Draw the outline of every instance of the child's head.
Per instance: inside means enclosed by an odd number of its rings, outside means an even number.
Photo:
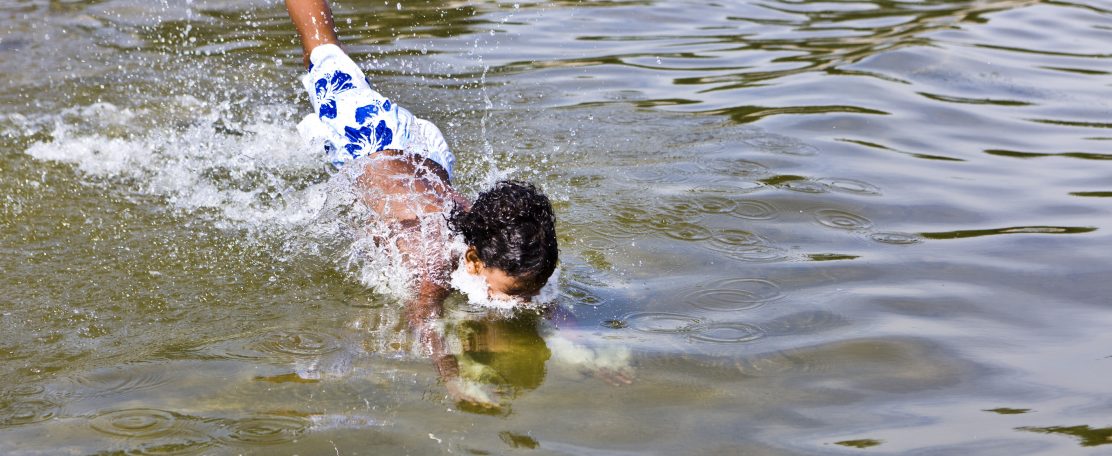
[[[496,298],[520,297],[529,298],[537,294],[555,270],[558,254],[553,212],[549,199],[530,184],[513,181],[500,181],[491,189],[480,194],[469,211],[454,208],[449,219],[450,227],[463,236],[468,248],[465,258],[467,272],[482,277],[487,281],[490,296]]]

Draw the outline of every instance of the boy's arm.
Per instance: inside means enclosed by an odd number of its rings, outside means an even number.
[[[309,67],[309,58],[311,51],[319,45],[328,44],[339,44],[339,40],[336,34],[331,10],[326,0],[285,0],[287,10],[301,40],[305,65]]]

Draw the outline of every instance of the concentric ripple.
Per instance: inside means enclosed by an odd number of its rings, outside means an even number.
[[[95,431],[114,436],[132,438],[154,438],[172,434],[180,430],[175,416],[169,412],[153,409],[138,408],[108,412],[93,418],[89,424]]]
[[[781,183],[777,187],[795,192],[815,194],[826,193],[828,190],[827,186],[818,182],[810,180],[792,180]]]
[[[660,312],[645,312],[643,313],[636,313],[628,315],[622,319],[628,327],[640,332],[659,334],[682,334],[690,332],[694,330],[702,323],[698,318],[678,313]]]
[[[922,242],[922,238],[915,234],[899,232],[877,232],[870,235],[870,239],[874,241],[887,244],[902,245],[916,244]]]
[[[770,262],[781,261],[789,258],[789,254],[783,249],[772,245],[770,241],[748,231],[732,229],[727,229],[716,232],[705,246],[711,250],[723,254],[731,258],[747,262]]]
[[[727,197],[714,195],[706,195],[697,197],[695,202],[699,206],[701,213],[714,214],[731,213],[737,206],[737,202]]]
[[[775,207],[771,204],[761,201],[745,200],[743,201],[738,201],[731,214],[736,217],[753,220],[767,220],[775,217],[777,212]]]
[[[609,209],[615,222],[615,228],[627,233],[632,236],[648,233],[652,231],[652,221],[656,213],[649,208],[632,205],[621,205]]]
[[[59,407],[57,404],[43,399],[28,399],[26,400],[18,400],[6,403],[0,402],[0,428],[4,427],[21,425],[40,422],[48,420],[55,416]]]
[[[12,396],[31,396],[43,393],[46,389],[40,385],[20,385],[8,389],[5,394]]]
[[[137,367],[128,369],[116,368],[99,369],[89,373],[79,375],[73,380],[85,389],[77,392],[77,396],[88,397],[95,397],[112,395],[153,388],[166,383],[171,380],[169,370],[160,368],[141,368]]]
[[[756,326],[744,323],[730,322],[714,322],[700,325],[689,336],[690,339],[703,342],[730,344],[743,343],[750,342],[762,338],[764,334],[760,328]]]
[[[711,238],[711,231],[705,227],[692,223],[681,222],[670,225],[661,231],[666,235],[674,239],[685,241],[699,241]]]
[[[318,356],[336,351],[339,347],[338,342],[330,336],[316,333],[301,331],[289,331],[270,334],[253,344],[254,348],[271,353],[299,356]]]
[[[665,203],[665,213],[681,218],[686,221],[692,221],[704,213],[702,206],[698,203],[687,198],[675,199]]]
[[[821,209],[815,212],[815,217],[818,222],[824,226],[837,229],[850,230],[861,230],[870,228],[873,224],[872,221],[862,216],[845,211],[834,209]]]
[[[748,278],[738,278],[712,282],[688,295],[684,300],[693,306],[704,310],[719,311],[738,311],[751,309],[766,303],[781,299],[783,295],[780,286],[771,280]]]
[[[222,440],[230,444],[240,444],[262,446],[292,442],[306,432],[310,425],[310,421],[301,417],[274,415],[259,415],[235,421],[229,424],[231,430]]]
[[[816,181],[832,189],[841,192],[872,196],[881,195],[881,191],[879,187],[860,180],[841,178],[821,178]]]
[[[651,229],[658,232],[665,231],[671,226],[681,223],[691,223],[691,218],[686,217],[670,213],[662,212],[652,212],[646,223]]]
[[[731,197],[738,195],[752,193],[767,187],[764,183],[759,181],[730,180],[704,185],[700,185],[689,190],[693,193],[700,194],[710,194]]]

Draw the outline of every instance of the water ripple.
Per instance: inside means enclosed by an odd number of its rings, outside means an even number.
[[[59,405],[47,400],[41,399],[26,399],[22,400],[14,400],[6,403],[0,402],[0,428],[35,423],[45,421],[54,417],[58,413]]]
[[[782,183],[777,187],[787,190],[803,193],[809,193],[813,194],[826,193],[828,190],[828,186],[816,181],[808,180],[793,180]]]
[[[727,197],[711,195],[695,197],[695,203],[699,208],[702,213],[711,214],[715,214],[730,213],[735,210],[737,206],[737,202]]]
[[[88,423],[95,431],[114,436],[132,438],[153,438],[173,433],[178,427],[175,416],[169,412],[153,409],[144,409],[140,408],[108,412],[95,417]]]
[[[310,421],[301,417],[277,415],[258,415],[252,417],[236,420],[229,424],[230,432],[220,439],[226,443],[241,445],[262,446],[293,442],[307,431],[310,425]]]
[[[815,212],[815,217],[819,224],[832,228],[846,230],[861,230],[871,228],[874,223],[865,217],[845,211],[834,209],[820,209]]]
[[[725,255],[731,258],[747,262],[773,262],[787,260],[790,256],[786,250],[775,246],[769,241],[760,236],[744,230],[727,229],[716,232],[709,242],[704,245],[709,249]]]
[[[28,385],[19,385],[8,389],[5,393],[6,395],[15,396],[31,396],[43,393],[46,389],[40,385],[26,384]]]
[[[703,342],[730,344],[747,343],[762,338],[764,335],[763,331],[757,326],[744,323],[734,322],[713,322],[697,326],[689,337],[692,340]]]
[[[777,214],[777,209],[771,204],[763,201],[746,200],[738,202],[731,214],[740,218],[754,220],[765,220],[774,218]]]
[[[291,355],[301,357],[323,355],[337,350],[339,345],[337,340],[329,335],[303,331],[283,331],[265,336],[251,345],[254,348],[269,353]]]
[[[127,439],[129,448],[128,454],[141,455],[185,455],[200,454],[213,445],[214,435],[218,433],[218,423],[213,420],[205,421],[157,409],[136,408],[106,412],[91,418],[88,424],[94,430],[107,436]]]
[[[711,238],[711,231],[703,226],[692,223],[681,222],[669,225],[661,231],[671,238],[683,241],[699,241]]]
[[[887,244],[902,245],[914,244],[922,242],[922,238],[916,234],[899,232],[877,232],[870,235],[870,239],[874,241]]]
[[[761,151],[792,155],[806,156],[817,155],[818,149],[797,139],[780,135],[770,134],[763,137],[746,140],[745,142]]]
[[[659,334],[678,334],[689,333],[696,329],[701,322],[698,318],[678,313],[662,312],[644,312],[630,314],[622,319],[628,327],[640,332]]]
[[[134,368],[130,369],[112,368],[101,369],[78,375],[74,378],[74,382],[85,389],[75,394],[80,397],[96,397],[120,394],[155,388],[172,380],[170,371],[159,366],[143,366],[147,368]]]
[[[766,303],[781,299],[783,295],[780,286],[775,282],[763,279],[743,278],[735,278],[708,283],[686,297],[685,301],[697,308],[714,311],[738,311],[752,309]]]
[[[855,194],[872,196],[881,195],[881,191],[879,187],[859,180],[844,178],[820,178],[815,180],[831,189],[842,192]]]

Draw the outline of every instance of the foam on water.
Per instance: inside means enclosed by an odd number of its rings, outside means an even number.
[[[467,273],[465,263],[461,257],[456,268],[452,273],[450,284],[454,289],[458,290],[467,296],[469,303],[476,306],[503,311],[508,311],[516,309],[536,309],[541,308],[553,302],[558,296],[558,285],[560,274],[559,267],[554,271],[538,294],[528,301],[517,299],[500,299],[489,296],[489,287],[485,280],[481,277]]]

